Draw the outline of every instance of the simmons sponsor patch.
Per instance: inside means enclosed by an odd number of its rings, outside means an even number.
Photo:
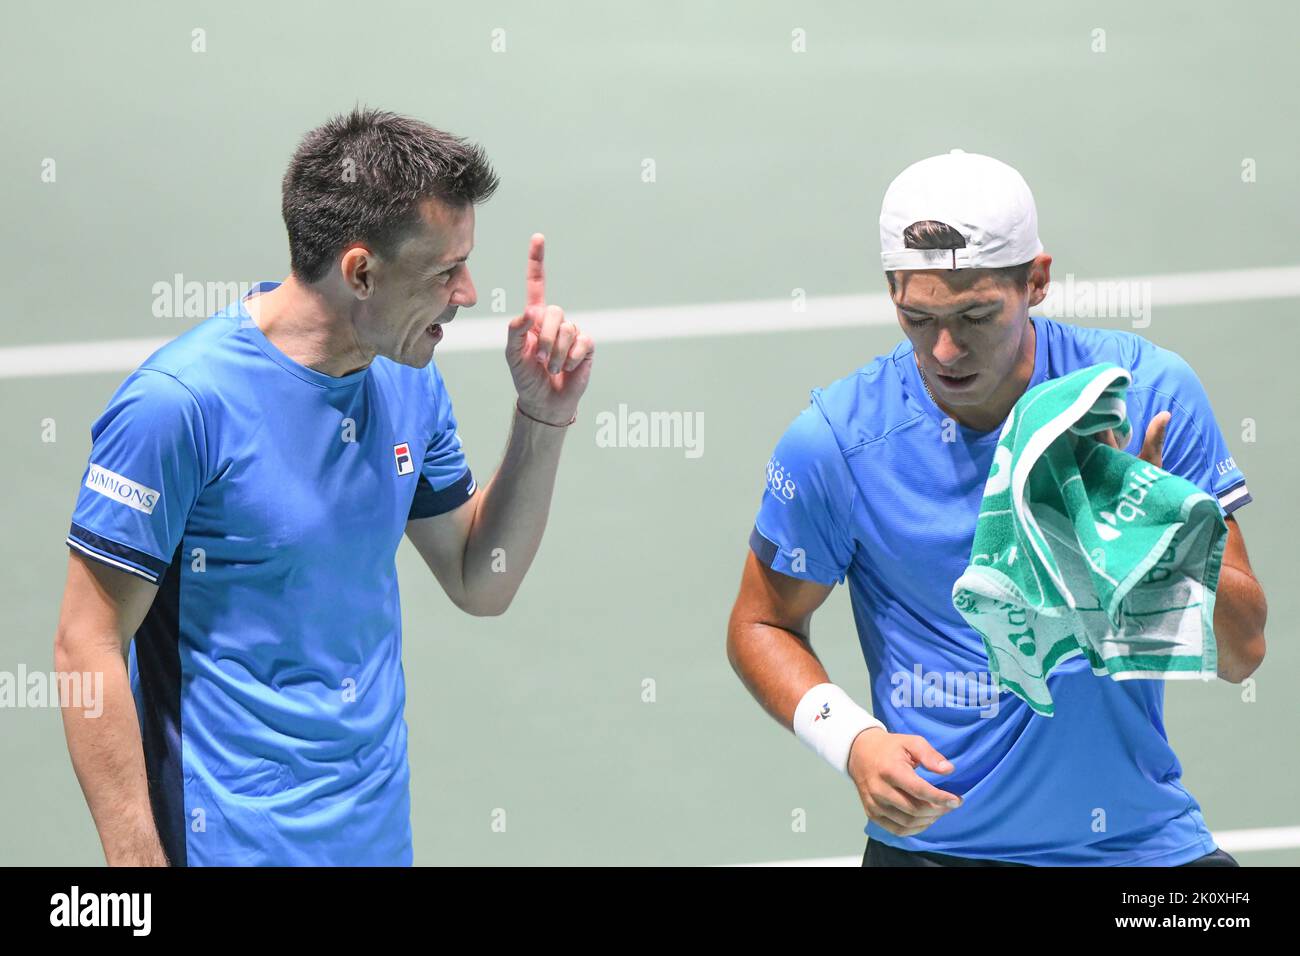
[[[160,492],[149,488],[97,465],[91,464],[86,478],[85,487],[138,511],[151,515],[161,496]]]

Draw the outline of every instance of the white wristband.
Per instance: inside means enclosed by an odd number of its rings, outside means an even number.
[[[831,683],[823,683],[813,687],[804,694],[796,709],[793,728],[797,737],[842,773],[847,774],[849,757],[854,740],[865,729],[878,727],[884,729],[885,725],[855,703],[841,688]]]

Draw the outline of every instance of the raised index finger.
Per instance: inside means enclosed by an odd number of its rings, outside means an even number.
[[[544,236],[537,232],[531,238],[526,277],[526,306],[541,306],[545,304],[544,249]]]

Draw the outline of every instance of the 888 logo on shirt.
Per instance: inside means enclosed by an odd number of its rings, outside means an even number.
[[[768,491],[782,503],[793,500],[796,492],[796,484],[792,477],[788,475],[779,460],[774,457],[767,462],[767,483]]]

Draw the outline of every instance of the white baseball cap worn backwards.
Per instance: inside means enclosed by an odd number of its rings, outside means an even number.
[[[1035,201],[1026,181],[1014,168],[991,157],[956,150],[916,162],[897,176],[886,190],[880,216],[881,258],[884,270],[996,268],[1025,264],[1044,251],[1039,237]],[[945,223],[959,232],[967,240],[965,249],[913,249],[905,247],[903,233],[913,223],[929,220]]]

